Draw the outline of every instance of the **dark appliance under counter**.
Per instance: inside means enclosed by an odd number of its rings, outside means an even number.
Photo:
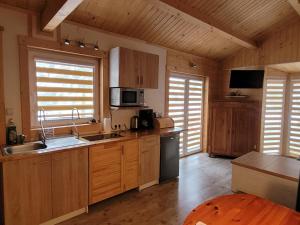
[[[175,178],[179,176],[179,139],[180,141],[179,133],[169,133],[171,134],[166,134],[160,137],[160,182]]]

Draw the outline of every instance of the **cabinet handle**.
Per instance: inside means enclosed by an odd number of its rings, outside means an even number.
[[[143,76],[139,77],[141,78],[141,83],[143,86]]]
[[[140,78],[141,77],[137,76],[137,82],[138,86],[140,83]]]

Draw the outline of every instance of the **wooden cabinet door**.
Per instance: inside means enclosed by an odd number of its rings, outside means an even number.
[[[232,117],[232,139],[231,148],[232,152],[231,152],[233,156],[240,156],[256,149],[257,141],[257,134],[259,133],[258,126],[259,120],[257,111],[246,106],[238,108],[233,108]]]
[[[159,182],[159,177],[160,155],[160,137],[157,135],[153,135],[149,136],[146,136],[139,139],[140,155],[140,186],[145,186],[157,183]]]
[[[250,109],[244,108],[234,108],[232,112],[232,128],[233,128],[231,132],[232,137],[231,142],[231,154],[234,156],[239,156],[248,152],[249,152],[249,148],[250,142],[249,137],[249,133],[253,131],[249,130],[251,122],[254,123],[253,121],[250,121],[249,110]]]
[[[218,106],[214,106],[216,107],[212,107],[211,120],[211,142],[210,140],[211,146],[210,153],[218,155],[230,155],[231,149],[230,151],[231,145],[230,146],[231,138],[231,108],[224,107]]]
[[[122,158],[122,147],[121,143],[117,142],[102,144],[101,145],[91,146],[89,150],[89,177],[90,175],[89,184],[89,204],[92,204],[116,195],[122,192],[122,169],[123,165]]]
[[[119,57],[120,61],[119,68],[119,85],[120,87],[139,88],[140,86],[140,74],[138,62],[139,62],[139,56],[140,58],[139,52],[132,50],[124,48],[120,48],[120,53]]]
[[[139,52],[139,61],[140,81],[140,88],[146,88],[157,89],[158,87],[158,76],[159,60],[159,56],[152,54],[141,52]]]
[[[3,162],[3,191],[4,203],[5,225],[36,225],[49,220],[52,218],[51,181],[51,155],[45,155],[32,158],[12,161]]]
[[[85,207],[88,205],[88,148],[81,148],[73,150],[56,153],[52,154],[52,187],[53,215],[55,219],[57,217]]]
[[[124,174],[123,172],[124,191],[125,191],[138,187],[139,181],[139,150],[138,141],[136,140],[132,140],[130,141],[124,142],[123,147],[124,145]]]

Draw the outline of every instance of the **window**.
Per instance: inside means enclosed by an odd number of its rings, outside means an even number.
[[[289,113],[288,128],[287,149],[287,150],[290,155],[294,155],[299,156],[300,154],[300,79],[294,78],[293,77],[290,81],[290,93],[289,100],[290,98],[289,105]]]
[[[269,154],[284,154],[292,156],[300,156],[300,78],[293,76],[288,76],[285,78],[267,78],[265,81],[264,100],[263,119],[262,146],[262,152]]]
[[[269,154],[278,154],[281,152],[282,148],[283,125],[284,109],[285,91],[286,81],[284,78],[267,78],[265,81],[264,99],[263,122],[262,127],[263,125],[262,140],[262,152]]]
[[[203,100],[204,82],[203,78],[194,78],[172,74],[169,79],[169,85],[168,108],[169,116],[173,118],[175,122],[175,126],[183,128],[187,131],[181,133],[180,140],[180,155],[182,156],[190,154],[195,152],[199,152],[202,148],[202,132],[203,110]]]
[[[66,57],[63,61],[59,58],[51,57],[46,57],[42,54],[33,54],[31,58],[33,67],[32,72],[30,90],[31,88],[31,121],[32,127],[37,127],[41,119],[46,121],[47,124],[52,125],[66,125],[70,124],[72,117],[72,111],[74,114],[74,118],[79,122],[84,123],[93,118],[98,119],[97,97],[98,89],[97,80],[95,75],[97,74],[97,64],[93,62],[88,63],[83,60],[74,59]],[[77,118],[77,109],[79,113],[80,119]]]

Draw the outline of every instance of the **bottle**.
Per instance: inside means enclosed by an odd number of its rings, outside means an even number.
[[[16,126],[13,120],[11,119],[10,119],[7,126],[6,131],[6,139],[7,145],[13,145],[17,144],[17,133]]]

